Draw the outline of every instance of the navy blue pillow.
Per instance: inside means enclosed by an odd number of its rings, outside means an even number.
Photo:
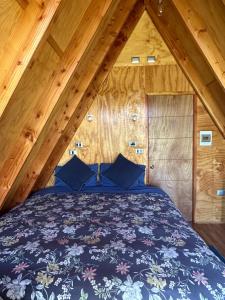
[[[98,172],[98,164],[91,164],[89,165],[88,165],[93,172],[94,170],[94,174],[86,181],[84,185],[88,187],[94,187],[98,185],[99,185],[98,182],[97,178]],[[54,186],[68,187],[68,185],[59,178],[55,176],[55,182]],[[55,174],[57,174],[62,167],[63,166],[57,166],[55,170]]]
[[[113,164],[109,163],[101,163],[100,166],[100,185],[104,186],[105,187],[118,187],[118,184],[115,183],[111,180],[105,176],[103,175],[104,171],[105,171]],[[130,188],[141,187],[145,186],[145,172],[146,166],[144,165],[140,165],[138,164],[139,167],[143,169],[143,173],[141,173],[139,177],[137,179],[132,185]]]
[[[79,191],[82,187],[85,182],[93,175],[96,173],[93,171],[83,162],[76,156],[75,156],[63,166],[60,169],[56,174],[56,177],[60,179],[67,185],[74,190]]]
[[[101,174],[109,179],[118,185],[126,189],[130,188],[137,180],[140,175],[144,173],[144,169],[142,168],[138,165],[125,158],[122,154],[119,154],[115,162],[105,171]]]

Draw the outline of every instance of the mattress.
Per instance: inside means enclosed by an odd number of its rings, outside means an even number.
[[[10,299],[59,300],[63,299],[82,300],[108,299],[139,300],[208,300],[213,299],[220,300],[225,299],[225,266],[215,255],[188,224],[167,194],[157,188],[145,188],[129,191],[102,190],[79,193],[70,193],[62,189],[45,189],[31,196],[26,202],[0,218],[0,299]]]

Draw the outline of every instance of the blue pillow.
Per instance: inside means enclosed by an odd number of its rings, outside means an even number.
[[[63,182],[71,188],[76,191],[79,191],[85,183],[87,181],[96,173],[93,171],[83,162],[76,156],[75,156],[63,166],[56,172],[56,177],[63,181]]]
[[[100,166],[100,185],[107,187],[118,187],[118,185],[108,178],[103,175],[102,173],[108,169],[112,164],[110,163],[101,163]],[[145,185],[145,171],[146,167],[147,166],[138,164],[139,167],[143,169],[144,172],[141,174],[130,188],[140,187],[144,187]]]
[[[135,184],[139,177],[144,174],[145,170],[145,169],[127,159],[121,154],[119,154],[116,160],[108,169],[103,172],[102,171],[102,175],[106,177],[112,181],[114,183],[126,189],[130,188],[133,184]]]
[[[98,173],[98,164],[91,164],[87,166],[89,166],[91,170],[95,172],[84,184],[87,187],[94,187],[98,185],[97,175]],[[68,185],[59,178],[55,176],[55,182],[54,186],[59,186],[68,187]],[[61,166],[57,166],[55,170],[55,174],[63,167]]]

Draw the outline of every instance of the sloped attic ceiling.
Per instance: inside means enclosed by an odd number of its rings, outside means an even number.
[[[225,7],[222,0],[198,0],[196,5],[196,0],[162,0],[161,15],[159,11],[159,0],[138,1],[134,0],[90,0],[86,1],[76,0],[50,0],[42,1],[36,0],[22,1],[10,0],[13,9],[18,9],[17,21],[13,22],[15,18],[13,14],[10,23],[9,35],[4,38],[5,45],[11,49],[12,42],[15,42],[12,53],[6,54],[11,57],[9,65],[5,68],[1,78],[4,83],[1,91],[2,113],[0,123],[1,148],[0,155],[0,204],[1,208],[6,204],[23,201],[34,187],[40,187],[45,185],[68,143],[79,125],[92,102],[102,82],[106,77],[116,60],[120,52],[145,9],[163,38],[170,50],[197,92],[223,135],[225,135],[225,110],[224,59],[223,34],[225,27]],[[19,30],[20,18],[30,12],[31,5],[38,6],[32,26],[28,26],[30,30]],[[14,37],[16,32],[23,37],[24,43],[16,42]],[[4,11],[0,17],[6,20]]]

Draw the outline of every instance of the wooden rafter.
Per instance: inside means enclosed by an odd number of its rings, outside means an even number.
[[[145,5],[146,9],[160,34],[161,34],[168,47],[174,56],[187,78],[190,82],[201,99],[205,106],[221,133],[225,138],[225,109],[224,100],[225,94],[223,88],[216,80],[214,73],[208,63],[185,24],[171,0],[164,0],[164,9],[163,14],[159,16],[158,9],[158,1],[154,0],[150,1],[146,0]]]
[[[203,55],[205,56],[209,64],[223,88],[225,89],[225,41],[224,37],[225,25],[225,8],[221,1],[219,0],[212,1],[208,0],[197,0],[199,1],[191,0],[188,1],[184,0],[172,0],[178,11],[180,15],[183,19],[191,34],[201,50]]]
[[[5,51],[4,55],[1,59],[1,66],[3,69],[7,69],[7,75],[3,78],[0,77],[0,99],[1,103],[0,118],[18,84],[30,62],[35,52],[39,46],[48,36],[48,29],[54,17],[60,8],[61,0],[52,0],[46,1],[46,5],[42,6],[38,5],[36,1],[32,0],[27,6],[16,30],[15,29],[6,47],[12,50],[11,51]],[[20,1],[24,6],[27,1]],[[12,58],[12,51],[14,56]]]
[[[0,174],[0,207],[2,206],[15,181],[19,175],[23,165],[31,151],[47,121],[54,107],[67,85],[69,81],[76,71],[79,62],[86,51],[88,51],[88,47],[92,40],[98,29],[100,34],[104,28],[103,23],[104,21],[107,25],[108,20],[112,15],[119,1],[107,0],[92,0],[89,5],[69,45],[63,55],[56,71],[52,76],[52,80],[49,84],[49,88],[41,95],[37,107],[36,118],[33,118],[33,112],[31,112],[30,120],[25,120],[25,124],[21,132],[18,132],[16,138],[12,143],[17,145],[16,149],[9,145],[9,149],[12,149],[1,164],[2,166]],[[29,103],[31,99],[23,99]],[[41,110],[42,106],[42,110],[37,117],[37,112]],[[4,118],[4,122],[11,122]]]
[[[80,65],[80,72],[73,79],[69,87],[64,95],[60,100],[58,109],[55,113],[43,132],[44,137],[39,140],[38,146],[32,154],[35,158],[26,162],[22,171],[23,175],[22,181],[17,181],[12,198],[17,201],[23,200],[28,194],[39,177],[38,175],[47,168],[49,172],[44,175],[41,181],[46,180],[51,173],[60,158],[60,153],[62,153],[72,137],[75,128],[77,128],[89,106],[93,101],[101,83],[106,77],[136,24],[141,14],[144,10],[142,1],[138,1],[134,7],[136,0],[123,0],[118,7],[111,20],[102,35],[96,41],[89,54],[92,60],[85,60]],[[58,153],[51,165],[50,171],[48,165],[52,157],[52,152]],[[101,45],[98,40],[102,41]],[[89,72],[86,71],[88,67]],[[57,126],[55,123],[57,119]],[[94,76],[97,71],[97,75]],[[46,151],[43,149],[49,149]],[[106,53],[107,55],[104,60]]]

